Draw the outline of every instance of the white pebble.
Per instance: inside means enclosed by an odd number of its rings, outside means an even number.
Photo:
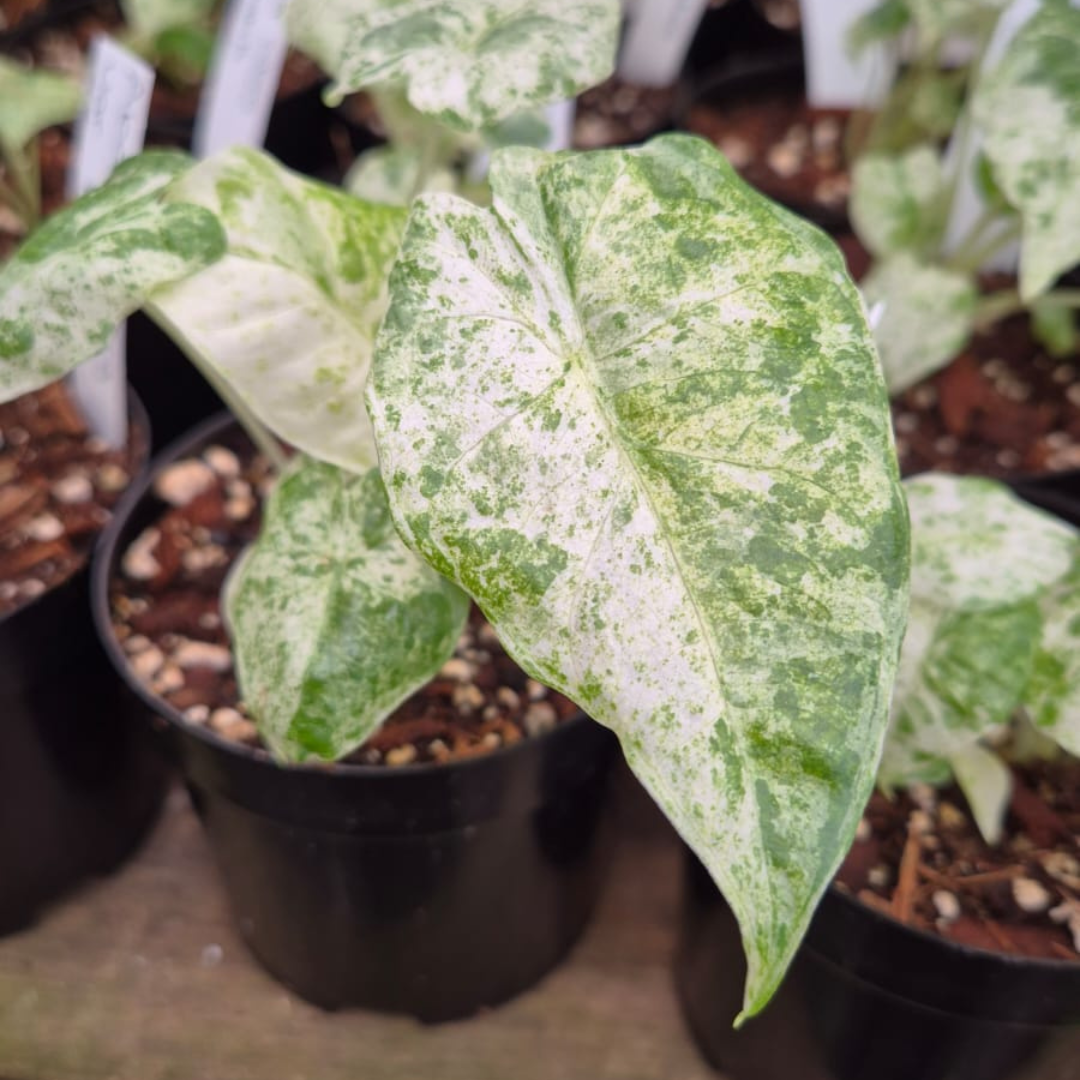
[[[482,690],[471,684],[461,684],[455,687],[452,697],[453,706],[461,712],[466,715],[475,711],[485,704],[485,696]]]
[[[788,178],[795,175],[802,166],[803,155],[795,147],[787,143],[781,143],[772,147],[767,154],[766,160],[769,167],[779,176],[783,178]]]
[[[190,722],[196,724],[205,724],[209,718],[210,714],[210,710],[208,706],[204,704],[197,704],[191,706],[184,711],[184,717]]]
[[[192,640],[188,640],[181,643],[173,652],[172,659],[181,668],[186,669],[199,667],[206,668],[216,672],[224,672],[232,669],[233,663],[230,651],[222,645]]]
[[[87,501],[93,497],[93,486],[86,475],[79,473],[70,473],[55,482],[52,486],[52,494],[60,502],[66,504],[73,504]]]
[[[455,657],[446,662],[440,670],[439,675],[443,678],[450,679],[463,684],[475,677],[475,668],[465,660]]]
[[[856,830],[855,837],[857,842],[864,843],[870,840],[872,836],[872,827],[870,821],[865,817],[861,817]]]
[[[933,893],[931,900],[940,919],[945,922],[955,921],[961,915],[961,908],[958,898],[952,893],[946,890],[938,890]]]
[[[185,459],[164,469],[154,482],[154,492],[160,499],[175,507],[187,505],[215,483],[215,473],[205,462],[195,459]]]
[[[554,728],[557,721],[557,714],[554,708],[548,701],[538,701],[531,704],[526,711],[522,721],[526,733],[531,737],[537,737]]]
[[[227,552],[219,545],[210,545],[205,547],[193,547],[183,552],[181,560],[183,566],[188,572],[197,573],[222,565],[228,561]]]
[[[386,764],[392,767],[397,767],[409,764],[415,761],[418,755],[415,747],[411,743],[388,750],[385,756]]]
[[[527,679],[525,687],[526,695],[530,701],[538,701],[544,699],[548,693],[548,688],[536,680],[532,679]]]
[[[34,518],[25,526],[24,531],[27,536],[34,541],[45,542],[56,540],[64,534],[64,528],[62,523],[55,515],[44,513]]]
[[[162,668],[151,686],[155,693],[164,694],[173,692],[183,687],[185,682],[183,673],[177,665],[172,663],[166,663]]]
[[[209,717],[209,726],[220,733],[225,734],[232,728],[244,723],[244,717],[235,709],[228,707],[221,707],[214,710]]]
[[[95,477],[96,486],[106,492],[117,492],[124,489],[128,485],[130,478],[128,473],[120,466],[113,463],[106,463],[97,470]]]
[[[129,547],[122,558],[122,569],[125,575],[134,580],[142,581],[151,579],[161,571],[161,566],[152,555],[160,539],[160,531],[152,527],[144,530]]]
[[[1012,889],[1013,897],[1018,907],[1022,910],[1029,913],[1036,913],[1046,910],[1052,902],[1052,897],[1048,890],[1038,881],[1031,878],[1019,877],[1012,880]]]
[[[163,665],[165,660],[163,653],[154,645],[136,654],[129,661],[133,671],[140,680],[148,682],[156,675]]]
[[[879,888],[884,888],[889,884],[891,875],[888,867],[882,864],[871,868],[868,872],[867,878],[868,882],[872,887]]]
[[[225,447],[215,445],[207,448],[203,454],[203,459],[218,476],[226,479],[230,479],[238,476],[240,472],[240,462],[236,455]]]
[[[518,709],[520,705],[520,696],[512,688],[501,686],[496,690],[495,697],[497,703],[507,709],[513,711]]]
[[[23,582],[19,587],[19,595],[22,599],[27,600],[35,599],[44,594],[46,590],[46,586],[44,582],[34,577]]]

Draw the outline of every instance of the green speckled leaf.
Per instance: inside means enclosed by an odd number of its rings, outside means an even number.
[[[758,1011],[778,984],[850,839],[873,780],[906,605],[907,529],[891,442],[885,395],[859,299],[830,240],[744,185],[713,146],[688,136],[664,136],[640,148],[565,156],[511,148],[492,156],[493,207],[486,211],[449,196],[424,196],[416,203],[391,284],[391,303],[377,343],[369,400],[395,519],[408,543],[477,598],[517,661],[617,732],[632,768],[712,873],[738,916],[749,960],[746,1012]]]
[[[41,70],[33,70],[0,55],[0,150],[6,153],[16,153],[45,128],[70,121],[75,117],[80,107],[82,92],[78,81],[70,75]]]
[[[217,4],[217,0],[121,0],[121,8],[125,21],[137,34],[152,38],[165,30],[204,24],[210,17]]]
[[[891,393],[899,393],[947,364],[967,342],[972,332],[978,293],[973,279],[962,273],[920,263],[912,254],[902,252],[876,263],[861,284],[868,306],[885,305],[874,332],[887,384]]]
[[[1065,2],[1046,2],[1016,35],[1000,64],[980,78],[973,100],[974,116],[984,132],[984,147],[1002,191],[1020,213],[1023,224],[1020,270],[1021,295],[1028,301],[1047,289],[1059,275],[1080,261],[1080,156],[1075,150],[1080,143],[1080,9]]]
[[[286,15],[291,42],[315,58],[335,80],[328,95],[332,102],[353,91],[372,86],[402,87],[414,108],[460,130],[485,129],[516,113],[572,96],[606,78],[613,71],[621,11],[618,0],[534,0],[526,5],[519,0],[292,0]]]
[[[1069,753],[1080,756],[1080,541],[1078,541],[1073,563],[1068,573],[1047,592],[1040,602],[1043,619],[1042,635],[1036,655],[1031,680],[1024,697],[1024,704],[1033,723],[1041,733],[1051,738]]]
[[[921,145],[899,154],[870,153],[859,158],[854,166],[851,211],[852,221],[861,240],[871,253],[880,259],[903,251],[926,255],[940,239],[943,230],[946,196],[939,156],[931,147]]]
[[[250,149],[234,149],[200,164],[173,191],[170,197],[206,207],[219,216],[228,236],[227,256],[207,270],[154,297],[153,315],[180,336],[230,383],[259,418],[277,434],[317,458],[361,472],[377,462],[363,397],[375,330],[385,306],[387,276],[406,216],[402,209],[370,204],[284,169],[268,156]]]
[[[1068,714],[1070,668],[1076,668],[1076,639],[1069,640],[1067,612],[1080,600],[1080,578],[1076,570],[1079,543],[1073,528],[1025,504],[997,481],[927,473],[906,482],[912,532],[911,609],[893,698],[891,722],[878,780],[887,789],[920,781],[942,785],[955,778],[965,791],[982,832],[991,842],[999,835],[1009,785],[1007,771],[984,749],[984,740],[1003,729],[1023,702],[1052,737],[1052,726]]]
[[[422,192],[453,192],[457,187],[455,176],[449,169],[439,168],[425,176],[425,159],[421,148],[409,146],[385,146],[372,149],[360,155],[345,178],[344,185],[349,193],[366,201],[394,206],[407,207],[413,198]]]
[[[226,241],[215,217],[200,207],[164,201],[167,187],[192,166],[189,158],[176,152],[148,152],[121,164],[105,184],[52,216],[0,270],[0,400],[7,400],[51,382],[100,351],[118,324],[141,305],[154,290],[197,271],[221,256]]]
[[[260,537],[229,577],[224,598],[242,697],[274,755],[285,761],[340,758],[362,743],[400,703],[433,677],[452,652],[468,615],[468,597],[406,549],[394,528],[377,468],[359,476],[310,459],[302,460],[283,477],[268,502]]]

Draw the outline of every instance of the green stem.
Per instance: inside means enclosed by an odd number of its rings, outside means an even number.
[[[1004,318],[1028,309],[1029,304],[1024,301],[1016,289],[1001,291],[983,299],[977,306],[974,319],[976,329],[982,331]],[[1080,309],[1080,289],[1058,289],[1038,297],[1038,303],[1042,306]]]
[[[37,174],[37,140],[33,139],[21,152],[6,153],[4,159],[11,186],[18,194],[24,209],[23,219],[28,229],[34,229],[40,218],[40,186]]]
[[[227,380],[223,379],[177,325],[155,304],[148,302],[144,307],[145,311],[170,337],[219,395],[256,446],[279,474],[288,465],[288,460],[280,444],[270,431],[246,404]]]
[[[995,255],[1020,238],[1022,230],[1020,222],[1016,220],[1003,231],[969,251],[959,250],[946,262],[949,267],[970,273],[975,273]]]

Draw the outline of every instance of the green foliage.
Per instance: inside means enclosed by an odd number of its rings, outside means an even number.
[[[878,778],[886,789],[919,781],[942,785],[955,778],[965,792],[980,828],[991,843],[999,837],[1009,789],[1007,770],[988,748],[988,741],[1004,733],[1015,712],[1024,706],[1041,732],[1075,754],[1080,748],[1080,538],[1075,529],[1024,503],[996,481],[926,473],[905,483],[912,524],[911,609],[893,701],[890,728]]]
[[[476,598],[518,662],[619,733],[628,762],[717,880],[739,918],[750,963],[745,1012],[756,1012],[775,989],[848,842],[873,779],[905,606],[907,529],[893,461],[885,396],[858,297],[831,242],[743,185],[716,150],[701,140],[670,135],[638,149],[559,157],[518,148],[494,154],[490,211],[449,196],[422,196],[415,205],[391,282],[391,305],[378,338],[369,400],[392,509],[406,542]]]

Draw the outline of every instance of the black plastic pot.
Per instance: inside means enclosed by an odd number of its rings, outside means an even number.
[[[724,106],[759,99],[782,97],[800,98],[805,95],[805,68],[798,45],[773,52],[739,56],[711,71],[701,73],[688,83],[676,110],[675,127],[687,131],[691,109],[697,106],[707,106],[722,110]],[[846,206],[830,207],[814,200],[811,192],[807,192],[805,198],[794,198],[783,192],[770,190],[763,186],[761,190],[766,195],[830,232],[841,232],[850,229]]]
[[[95,634],[90,615],[89,571],[85,568],[62,584],[0,619],[0,934],[29,926],[46,905],[85,879],[112,871],[137,845],[155,818],[166,785],[167,767],[144,726],[132,721],[123,690]],[[146,424],[142,409],[133,405],[136,422]]]
[[[1070,470],[1020,478],[1010,481],[1010,486],[1023,498],[1034,505],[1057,515],[1075,526],[1080,527],[1080,470]]]
[[[527,989],[563,957],[585,926],[600,887],[607,861],[600,826],[616,745],[612,735],[582,715],[535,739],[462,763],[385,768],[353,765],[281,767],[264,754],[226,742],[207,729],[191,725],[132,678],[109,626],[108,585],[125,547],[162,509],[149,492],[150,478],[125,498],[100,549],[93,571],[94,613],[107,650],[130,687],[134,708],[164,733],[178,761],[221,868],[242,936],[264,968],[304,998],[326,1008],[362,1006],[440,1021],[466,1016]],[[159,456],[155,468],[236,430],[230,418],[219,416]]]
[[[676,987],[689,1026],[707,1060],[733,1080],[988,1080],[1075,1080],[1080,1073],[1080,964],[1026,959],[962,946],[900,924],[832,888],[826,893],[792,968],[771,1004],[736,1033],[731,1025],[740,1008],[745,965],[735,920],[702,866],[689,855],[684,906],[675,966]]]

